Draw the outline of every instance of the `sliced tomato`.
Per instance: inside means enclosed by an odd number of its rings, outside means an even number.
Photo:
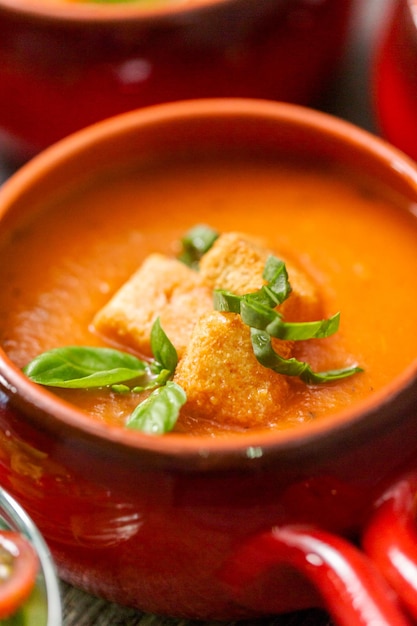
[[[31,543],[22,535],[16,531],[0,530],[0,619],[4,619],[11,616],[22,606],[34,587],[39,566],[39,562],[38,557]]]

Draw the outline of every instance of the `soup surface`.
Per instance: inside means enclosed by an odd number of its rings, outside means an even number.
[[[176,256],[179,238],[195,223],[206,223],[220,232],[238,231],[263,238],[274,252],[298,263],[313,280],[321,296],[324,318],[341,311],[340,330],[331,337],[298,342],[295,356],[310,363],[315,370],[326,370],[359,364],[365,371],[338,382],[309,386],[294,378],[289,379],[289,395],[284,407],[268,418],[265,428],[285,428],[333,414],[360,401],[388,383],[417,357],[417,309],[412,299],[417,291],[417,220],[401,198],[388,197],[372,182],[352,179],[327,164],[291,164],[259,159],[251,161],[237,159],[204,159],[132,168],[98,180],[45,206],[0,243],[0,339],[3,349],[20,368],[40,353],[59,346],[76,345],[101,346],[105,343],[92,327],[92,319],[149,254],[156,252]],[[136,395],[104,390],[56,390],[60,396],[84,410],[94,419],[122,426],[138,401]],[[234,427],[188,415],[186,404],[174,430],[218,436]]]

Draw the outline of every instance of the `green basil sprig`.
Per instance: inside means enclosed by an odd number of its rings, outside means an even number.
[[[23,370],[30,379],[39,384],[53,387],[87,389],[109,386],[128,381],[144,375],[147,370],[147,365],[142,361],[131,354],[108,348],[76,346],[67,346],[46,351],[33,359]]]
[[[188,266],[194,269],[198,269],[198,264],[201,258],[212,246],[218,237],[219,235],[217,231],[206,225],[196,225],[187,232],[181,239],[182,250],[178,258],[181,261]]]
[[[177,385],[170,381],[178,361],[177,351],[164,331],[158,318],[153,324],[151,332],[151,347],[154,358],[149,361],[143,361],[128,353],[114,349],[98,347],[70,346],[49,350],[36,357],[22,370],[34,382],[46,386],[73,389],[89,389],[107,387],[118,393],[139,392],[154,389],[151,395],[137,406],[127,421],[128,427],[138,429],[150,434],[158,434],[172,430],[178,417],[180,408],[186,400],[185,392]],[[133,382],[134,387],[128,385]]]
[[[172,381],[167,381],[165,385],[157,388],[142,402],[136,407],[128,419],[126,425],[129,428],[140,430],[145,433],[154,435],[163,434],[172,430],[177,420],[180,409],[186,401],[186,393],[180,386]]]
[[[158,317],[152,326],[150,340],[152,352],[154,357],[154,361],[152,364],[152,370],[158,374],[164,371],[170,372],[168,374],[173,374],[176,368],[178,361],[177,351],[165,333],[160,323],[160,319]]]
[[[258,361],[264,366],[271,369],[277,373],[289,376],[298,376],[301,380],[307,384],[319,384],[339,380],[348,377],[363,370],[355,365],[347,368],[318,372],[314,372],[308,363],[300,361],[294,358],[286,359],[282,357],[272,348],[271,337],[268,333],[251,327],[251,339],[254,353]]]
[[[327,319],[309,322],[285,322],[282,315],[275,308],[289,297],[291,289],[285,264],[274,256],[270,256],[267,260],[262,277],[268,282],[260,290],[240,296],[226,290],[216,290],[214,294],[214,306],[216,310],[236,313],[240,314],[242,321],[250,327],[252,346],[257,360],[264,366],[278,373],[289,376],[297,376],[307,384],[318,384],[342,379],[364,370],[356,365],[350,367],[322,372],[314,372],[308,364],[293,358],[285,359],[275,352],[272,346],[271,338],[297,341],[315,338],[325,338],[338,331],[340,319],[340,313],[336,314]]]
[[[283,261],[270,254],[266,262],[263,273],[263,279],[268,282],[260,288],[256,293],[249,294],[249,299],[253,299],[270,307],[278,306],[288,298],[292,290],[288,277],[286,266]]]

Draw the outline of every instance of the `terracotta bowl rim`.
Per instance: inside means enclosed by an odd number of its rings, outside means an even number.
[[[284,450],[315,445],[324,439],[332,438],[341,439],[350,431],[378,428],[379,410],[383,411],[410,389],[417,394],[417,358],[390,383],[354,407],[317,421],[278,431],[261,431],[243,435],[235,434],[222,438],[214,438],[176,434],[154,437],[99,423],[57,398],[51,393],[28,380],[0,349],[0,385],[18,406],[31,407],[30,411],[65,430],[67,428],[98,441],[134,451],[146,450],[153,455],[172,458],[182,455],[183,459],[200,461],[206,457],[216,457],[218,461],[230,457],[247,459],[279,454]],[[187,116],[193,117],[258,116],[309,128],[366,151],[395,172],[417,191],[417,165],[408,157],[382,139],[348,122],[325,113],[298,105],[254,99],[230,98],[211,98],[155,105],[119,115],[88,127],[60,141],[35,157],[10,178],[0,191],[0,225],[4,209],[35,181],[66,160],[69,156],[80,153],[89,145],[108,140],[142,127]]]
[[[0,0],[0,9],[32,19],[59,22],[75,23],[82,25],[95,27],[99,24],[122,24],[126,22],[135,22],[138,26],[155,24],[159,22],[174,21],[185,23],[196,18],[200,14],[220,10],[236,5],[248,3],[248,0],[198,0],[197,5],[163,4],[150,8],[145,8],[139,3],[129,2],[129,0],[115,4],[108,4],[96,2],[86,3],[76,0],[16,0]]]

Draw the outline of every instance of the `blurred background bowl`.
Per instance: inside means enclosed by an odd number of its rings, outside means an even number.
[[[69,0],[0,0],[0,139],[10,156],[18,161],[26,159],[50,144],[80,128],[115,114],[158,102],[199,97],[228,96],[267,98],[309,105],[321,95],[334,73],[344,48],[353,0],[212,0],[179,1],[156,0],[149,6],[139,0],[116,3]]]
[[[22,508],[7,491],[0,487],[0,529],[5,529],[15,531],[27,538],[35,549],[39,559],[40,567],[35,586],[29,598],[24,605],[24,622],[12,621],[13,624],[24,624],[24,626],[62,626],[60,592],[58,580],[56,576],[54,564],[48,548],[43,538],[34,523]]]
[[[374,105],[378,129],[385,138],[415,159],[417,159],[417,0],[397,0],[393,8],[391,17],[376,54],[374,73]]]

